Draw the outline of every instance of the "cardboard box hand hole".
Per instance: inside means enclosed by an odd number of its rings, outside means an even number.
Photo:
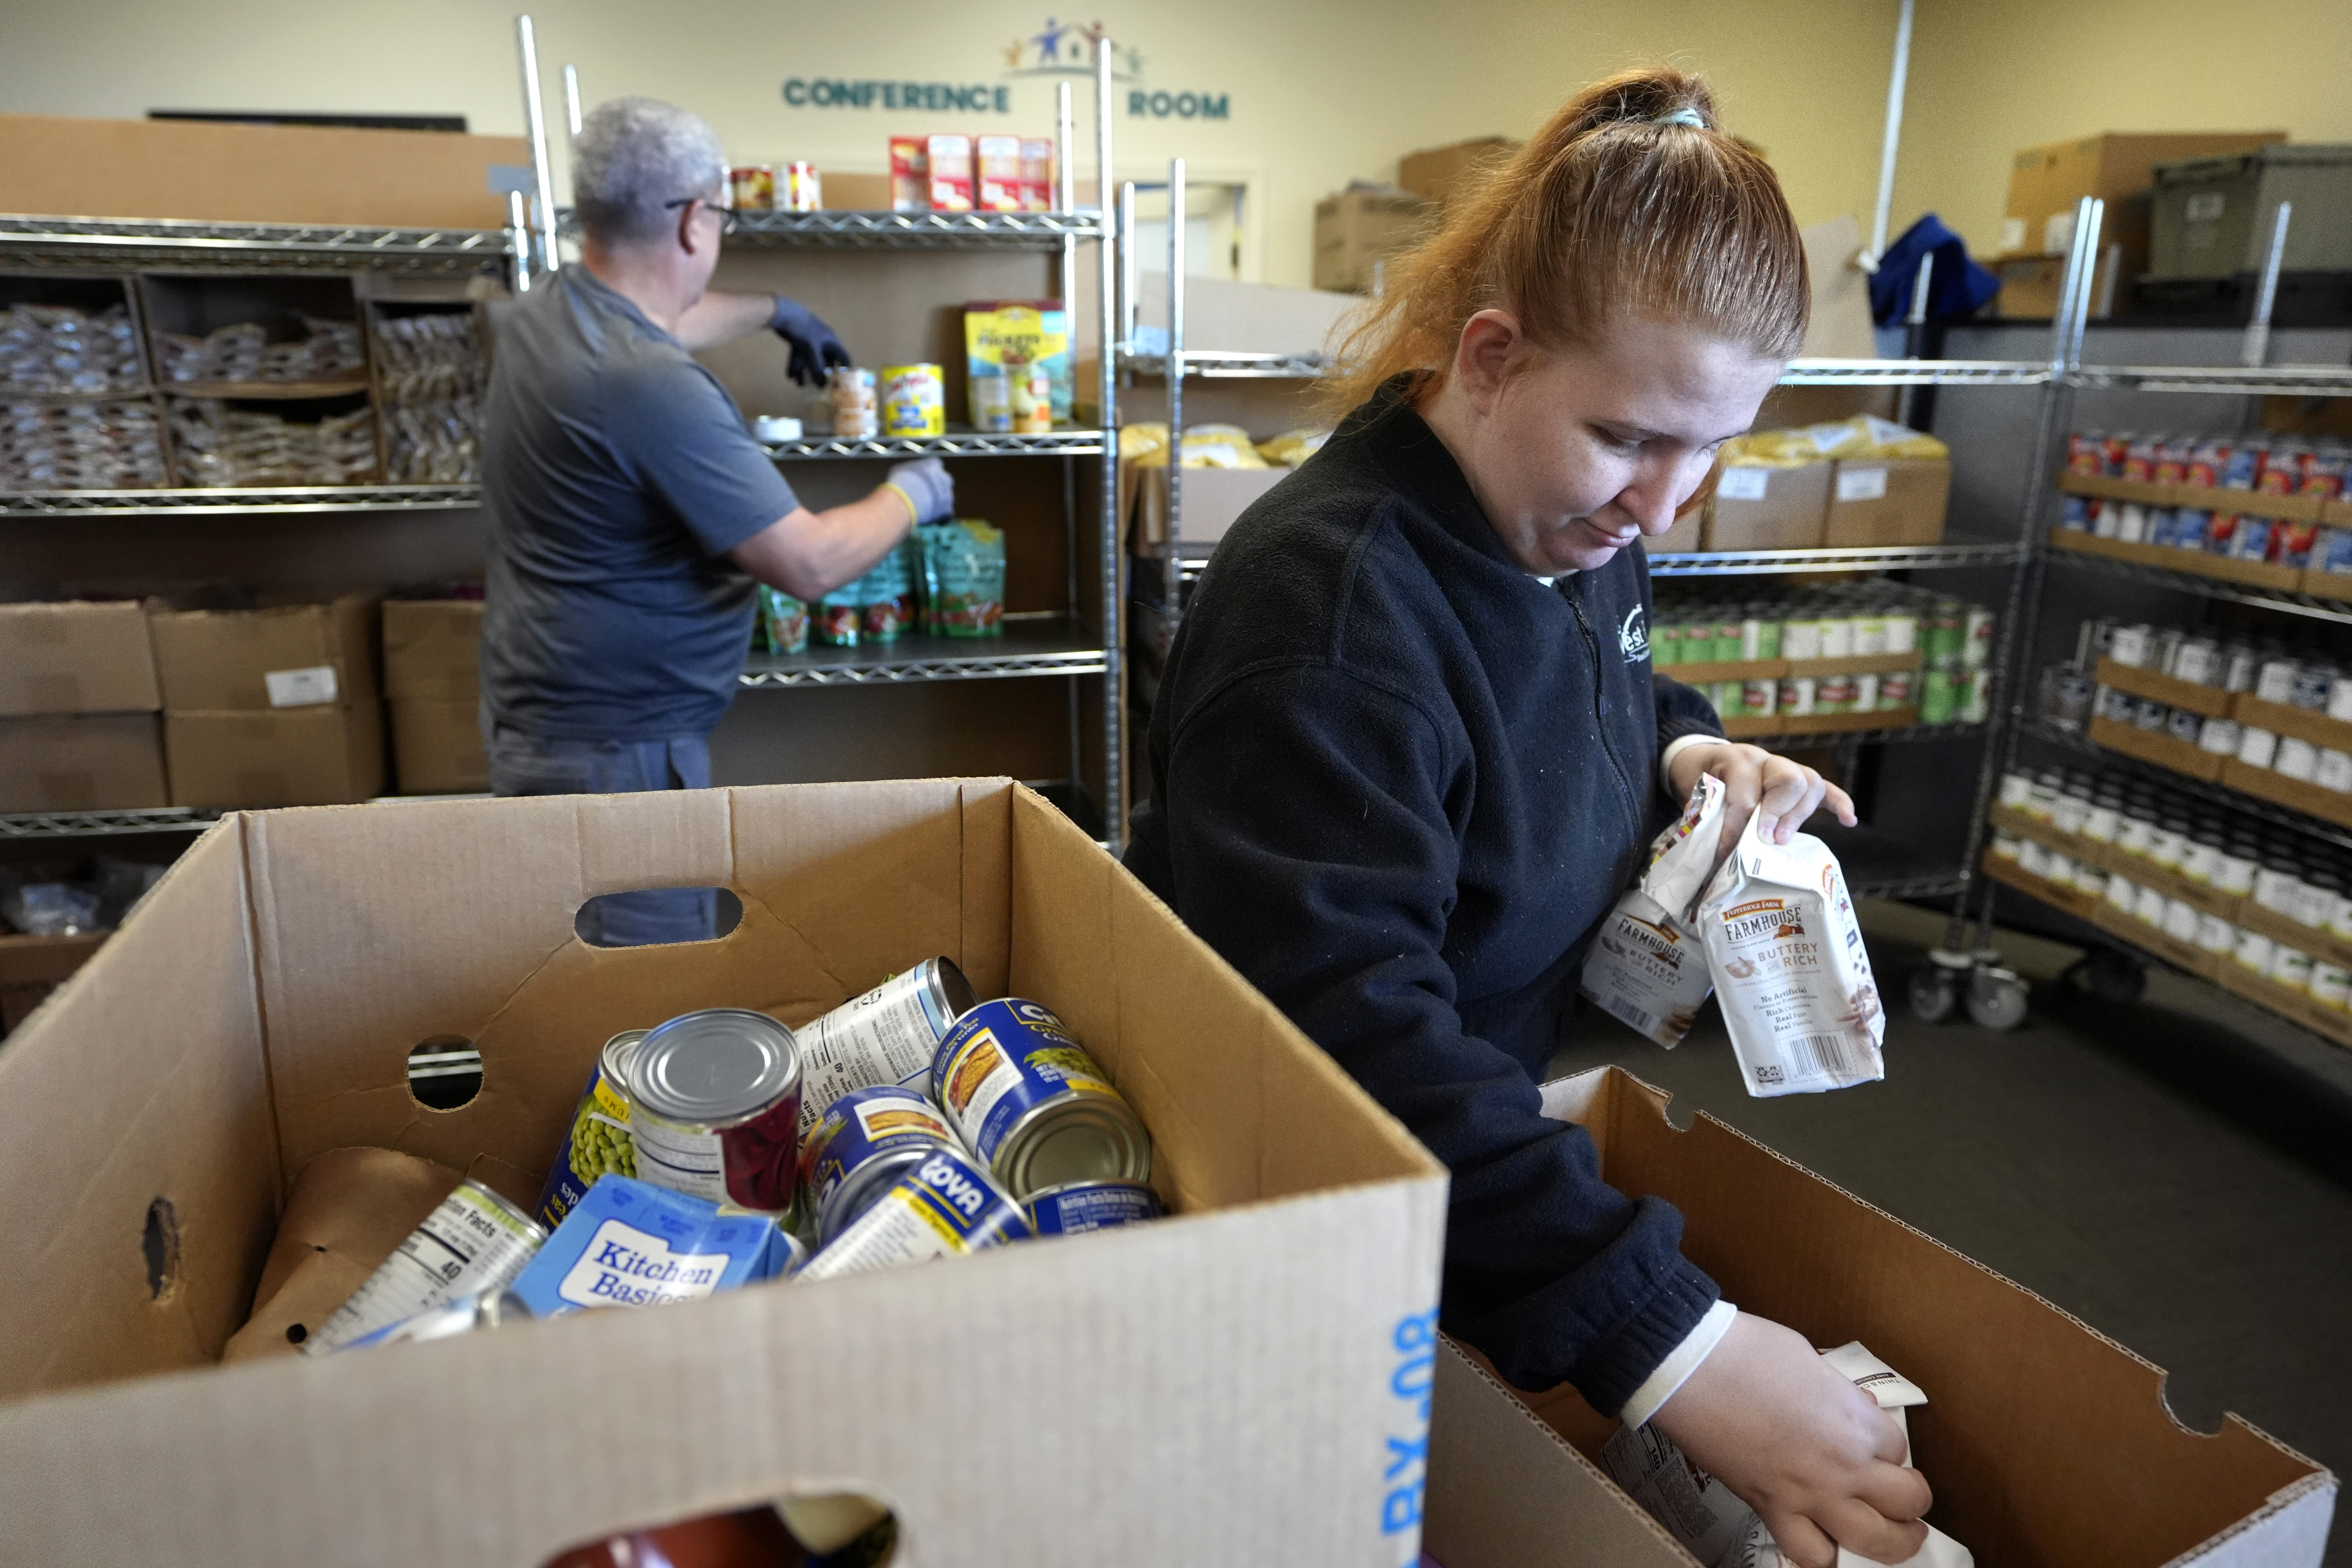
[[[418,1104],[434,1110],[452,1110],[470,1103],[479,1092],[483,1081],[482,1058],[473,1041],[460,1035],[436,1034],[420,1042],[407,1055],[407,1078],[410,1093]]]
[[[180,1266],[180,1237],[176,1213],[170,1200],[159,1195],[149,1205],[142,1231],[142,1245],[151,1300],[160,1304],[169,1300],[176,1288]]]
[[[877,1568],[897,1560],[897,1522],[893,1511],[880,1500],[853,1491],[790,1497],[744,1509],[717,1511],[642,1527],[568,1548],[544,1563],[541,1568],[633,1568],[645,1563],[669,1563],[680,1568],[734,1568],[753,1563],[779,1568],[814,1555],[826,1562]]]
[[[585,944],[603,949],[677,944],[671,934],[681,927],[709,931],[709,935],[688,939],[702,942],[722,940],[739,929],[744,913],[741,900],[733,889],[724,887],[653,887],[598,895],[584,901],[573,917],[573,934]]]

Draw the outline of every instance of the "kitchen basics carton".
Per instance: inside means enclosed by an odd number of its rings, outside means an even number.
[[[1591,1130],[1605,1181],[1631,1195],[1665,1198],[1685,1216],[1683,1251],[1722,1285],[1726,1298],[1828,1347],[1859,1340],[1932,1395],[1906,1414],[1916,1461],[1936,1491],[1930,1521],[2000,1568],[2317,1568],[2325,1549],[2337,1483],[2329,1472],[2231,1415],[2210,1436],[2180,1426],[2163,1402],[2163,1372],[2041,1299],[1702,1113],[1683,1131],[1668,1123],[1665,1095],[1612,1067],[1545,1085],[1545,1112]],[[1614,1426],[1568,1387],[1530,1394],[1507,1390],[1477,1358],[1448,1342],[1436,1364],[1424,1546],[1446,1568],[1688,1568],[1693,1559],[1597,1465]]]
[[[531,1568],[568,1544],[789,1494],[862,1492],[897,1510],[903,1566],[1412,1563],[1417,1539],[1446,1184],[1444,1170],[1340,1070],[1066,818],[1009,780],[907,782],[362,806],[231,816],[195,844],[100,952],[0,1052],[0,1247],[31,1260],[0,1296],[0,1506],[10,1561]],[[816,1285],[761,1284],[671,1307],[591,1313],[369,1353],[211,1364],[244,1318],[295,1175],[331,1150],[383,1146],[530,1193],[564,1139],[581,1080],[607,1037],[704,1005],[751,1006],[799,1026],[928,955],[951,956],[980,992],[1049,1001],[1150,1128],[1166,1221]],[[576,910],[591,896],[657,885],[729,886],[741,900],[740,925],[708,943],[598,950],[573,936]],[[457,1037],[479,1047],[483,1087],[459,1110],[425,1110],[404,1079],[409,1051]]]

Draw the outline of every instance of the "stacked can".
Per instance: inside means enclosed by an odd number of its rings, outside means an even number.
[[[1708,679],[1701,666],[1771,660],[1801,665],[1824,660],[1858,661],[1919,653],[1938,601],[1908,585],[1874,581],[1737,601],[1670,596],[1658,603],[1651,642],[1653,664],[1697,685],[1724,717],[1799,717],[1825,713],[1891,710],[1924,704],[1924,680],[1909,668],[1822,675],[1793,672],[1774,679]],[[1982,670],[1990,644],[1994,617],[1980,606],[1961,605],[1958,646],[1959,678],[1946,722],[1984,707]]]

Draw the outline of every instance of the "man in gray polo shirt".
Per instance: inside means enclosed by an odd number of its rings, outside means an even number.
[[[707,291],[730,216],[722,204],[727,165],[715,134],[700,119],[657,100],[630,97],[602,105],[586,118],[574,147],[574,200],[584,231],[583,262],[548,277],[501,318],[485,423],[484,477],[491,531],[482,652],[483,720],[494,792],[504,796],[709,787],[708,739],[736,692],[754,616],[754,579],[810,600],[861,576],[917,523],[952,515],[951,481],[936,458],[899,465],[865,499],[819,512],[803,508],[719,381],[689,353],[773,329],[791,344],[793,376],[810,384],[849,358],[828,327],[787,299]],[[709,889],[662,889],[601,898],[590,938],[612,946],[696,940],[713,935],[714,900]]]

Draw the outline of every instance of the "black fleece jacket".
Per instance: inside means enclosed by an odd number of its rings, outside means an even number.
[[[1525,1389],[1573,1382],[1600,1411],[1613,1413],[1709,1310],[1717,1288],[1679,1253],[1680,1215],[1657,1199],[1629,1200],[1602,1183],[1590,1136],[1540,1114],[1537,1081],[1558,1041],[1592,929],[1632,879],[1664,806],[1654,780],[1660,747],[1680,734],[1721,732],[1706,700],[1650,669],[1646,563],[1638,547],[1549,587],[1511,562],[1449,452],[1392,384],[1351,416],[1323,450],[1246,511],[1215,552],[1174,641],[1148,736],[1152,799],[1137,814],[1126,864],[1447,1163],[1453,1174],[1440,1321]]]

